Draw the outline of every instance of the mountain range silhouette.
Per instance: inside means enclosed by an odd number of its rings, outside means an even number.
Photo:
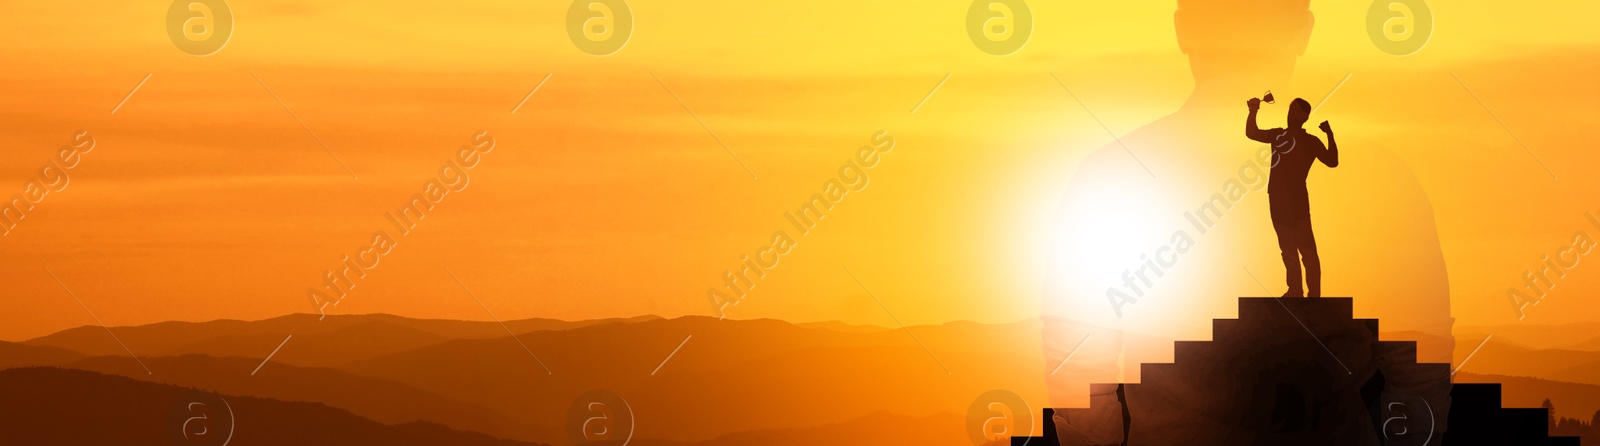
[[[335,412],[372,432],[426,430],[443,439],[431,444],[478,444],[448,436],[476,433],[514,443],[570,444],[563,426],[569,402],[588,389],[607,389],[626,399],[637,417],[633,445],[832,444],[885,444],[914,440],[918,444],[969,445],[960,418],[974,397],[992,389],[1007,389],[1023,395],[1042,395],[1041,370],[1050,367],[1038,357],[1037,321],[996,324],[963,322],[908,327],[928,350],[901,329],[831,322],[798,324],[775,320],[721,320],[693,316],[670,319],[648,316],[571,322],[545,319],[492,322],[415,319],[383,314],[327,316],[297,314],[257,321],[169,322],[109,329],[143,361],[143,368],[100,326],[77,327],[23,342],[0,342],[0,368],[9,369],[0,381],[7,389],[37,389],[35,396],[0,400],[10,413],[29,413],[38,398],[64,398],[88,405],[137,407],[167,417],[166,400],[136,404],[95,398],[83,388],[129,386],[168,400],[193,387],[251,407],[306,407]],[[1456,381],[1506,382],[1506,406],[1536,407],[1541,398],[1557,396],[1562,407],[1580,410],[1600,404],[1600,385],[1462,372]],[[90,422],[63,409],[22,423],[8,423],[7,432],[29,439],[27,432],[68,431]],[[240,411],[240,425],[308,433],[340,428],[302,423],[300,418],[253,418]],[[1548,376],[1548,366],[1581,365],[1583,360],[1519,365],[1476,358],[1495,372]],[[1482,351],[1518,355],[1548,349],[1490,342]],[[151,427],[114,424],[103,429],[146,435]],[[82,436],[27,444],[77,444],[98,439]],[[172,424],[169,420],[106,412],[103,416]],[[316,444],[283,436],[265,444]],[[292,333],[293,337],[264,364],[262,360]]]
[[[637,416],[635,444],[725,444],[766,437],[773,439],[836,437],[847,443],[884,434],[868,427],[881,420],[886,428],[949,433],[947,444],[966,444],[959,417],[973,396],[995,387],[1011,386],[1021,392],[1039,392],[1036,337],[1027,323],[997,325],[962,322],[912,328],[932,351],[925,351],[903,330],[825,322],[797,324],[774,320],[720,321],[706,317],[661,318],[652,316],[572,322],[548,320],[505,321],[518,338],[513,339],[495,322],[423,320],[384,315],[317,316],[301,314],[256,321],[168,322],[110,329],[152,371],[148,374],[102,327],[86,325],[20,343],[0,342],[0,367],[45,366],[86,370],[144,381],[204,389],[224,395],[307,402],[337,408],[379,423],[396,424],[423,420],[457,429],[524,441],[567,445],[564,422],[568,403],[587,389],[608,389],[627,399]],[[264,365],[261,360],[291,333],[293,337]],[[519,341],[551,368],[549,374],[519,345]],[[690,334],[694,337],[667,362],[668,354]]]
[[[182,404],[191,389],[72,369],[29,367],[0,371],[0,393],[6,396],[0,408],[0,436],[8,444],[57,445],[114,444],[135,446],[148,445],[171,445],[186,419],[174,414],[173,406]],[[397,445],[532,446],[536,443],[502,440],[483,434],[453,430],[434,423],[420,422],[386,425],[337,409],[318,404],[236,396],[225,397],[234,421],[229,445],[329,445],[374,444]]]

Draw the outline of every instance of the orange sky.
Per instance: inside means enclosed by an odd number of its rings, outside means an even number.
[[[207,58],[183,54],[166,38],[163,2],[100,2],[63,15],[56,4],[23,2],[3,7],[0,86],[0,194],[13,194],[80,129],[97,138],[63,191],[50,193],[0,244],[1,339],[17,340],[94,322],[46,271],[47,267],[107,325],[224,318],[255,319],[314,310],[304,292],[389,225],[384,213],[401,207],[474,132],[486,130],[498,140],[461,192],[453,192],[332,311],[466,319],[489,318],[444,270],[449,268],[501,318],[713,314],[704,291],[789,224],[782,213],[795,209],[880,129],[897,139],[862,191],[850,193],[728,317],[894,324],[843,269],[848,268],[906,324],[1019,320],[1037,315],[1051,213],[1079,159],[1112,140],[1050,76],[1053,71],[1116,133],[1127,132],[1177,109],[1193,84],[1173,39],[1171,0],[1084,3],[1034,2],[1036,28],[1028,45],[1012,56],[992,57],[975,49],[961,28],[967,4],[954,1],[774,4],[708,0],[695,6],[640,0],[631,3],[638,25],[626,48],[600,58],[577,51],[564,34],[565,3],[485,2],[445,7],[414,2],[233,2],[237,28],[228,46]],[[1409,162],[1433,200],[1459,325],[1506,324],[1516,320],[1504,292],[1583,229],[1600,237],[1583,212],[1600,210],[1591,124],[1600,37],[1584,19],[1600,12],[1593,2],[1562,2],[1560,8],[1434,2],[1438,26],[1427,48],[1407,58],[1383,54],[1367,40],[1363,23],[1367,5],[1316,1],[1317,24],[1290,93],[1318,99],[1349,73],[1350,79],[1319,113],[1338,124],[1347,151],[1375,142]],[[1543,324],[1600,320],[1600,276],[1585,260],[1522,323]],[[261,85],[268,87],[329,149],[325,150]],[[509,113],[547,73],[551,78],[514,114]],[[1553,180],[1500,122],[1560,177]],[[947,73],[951,77],[913,114],[909,113]],[[1451,72],[1494,112],[1486,112]]]

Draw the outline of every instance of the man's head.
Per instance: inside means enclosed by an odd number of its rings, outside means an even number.
[[[1287,120],[1288,128],[1298,129],[1303,127],[1303,125],[1308,119],[1312,108],[1308,101],[1301,98],[1296,98],[1291,103],[1287,115]]]
[[[1314,22],[1307,0],[1178,0],[1178,9],[1174,19],[1180,50],[1189,57],[1194,77],[1198,81],[1220,76],[1252,76],[1286,78],[1292,73],[1296,57],[1304,53]]]

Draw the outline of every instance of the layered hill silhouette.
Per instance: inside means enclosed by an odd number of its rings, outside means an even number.
[[[99,327],[78,328],[30,341],[18,348],[59,352],[64,345],[102,355],[91,357],[60,356],[50,363],[229,393],[326,404],[386,423],[417,419],[518,440],[565,443],[564,413],[574,397],[589,389],[608,389],[626,398],[638,415],[637,438],[699,443],[734,434],[789,429],[818,429],[890,410],[897,416],[920,417],[964,412],[973,397],[998,387],[1026,394],[1040,394],[1037,325],[957,323],[910,328],[933,352],[924,351],[904,330],[834,323],[796,324],[772,320],[739,321],[694,317],[667,320],[653,317],[536,325],[516,336],[554,372],[548,373],[496,324],[461,322],[470,329],[451,328],[452,321],[415,321],[384,315],[328,317],[325,331],[299,332],[254,376],[248,375],[262,357],[241,358],[241,349],[265,356],[297,322],[316,321],[313,315],[297,315],[252,322],[184,323],[112,328],[153,372],[148,374]],[[358,330],[380,333],[410,332],[409,349],[397,351],[392,341],[372,353],[341,338]],[[335,366],[311,367],[287,362],[299,348],[319,351],[299,362]],[[456,407],[483,408],[496,415],[474,420],[476,412]],[[693,338],[668,361],[675,347],[691,334]],[[230,344],[239,340],[257,343],[243,348]],[[511,419],[509,429],[491,420]],[[417,330],[447,339],[415,335]]]
[[[155,383],[197,388],[224,394],[326,405],[380,423],[397,425],[417,420],[518,441],[566,444],[565,411],[578,393],[603,388],[626,398],[636,415],[635,444],[781,444],[791,438],[812,438],[824,444],[854,444],[862,441],[832,441],[838,437],[876,438],[883,433],[857,428],[877,422],[900,438],[916,438],[924,432],[946,432],[949,444],[967,443],[959,418],[941,427],[933,421],[964,413],[974,397],[992,389],[1007,389],[1035,401],[1043,399],[1038,323],[984,324],[962,322],[908,328],[929,348],[927,352],[902,329],[826,322],[797,324],[774,320],[717,320],[700,316],[665,319],[654,316],[571,322],[537,319],[507,322],[516,340],[495,322],[422,320],[386,315],[295,315],[256,321],[171,322],[112,329],[151,370],[148,374],[99,326],[79,327],[21,343],[0,343],[0,368],[43,365],[94,371]],[[1600,404],[1600,386],[1499,376],[1521,374],[1549,379],[1552,366],[1579,367],[1586,363],[1569,352],[1550,354],[1552,361],[1520,363],[1505,371],[1505,358],[1543,357],[1539,350],[1501,351],[1495,337],[1472,362],[1498,373],[1482,377],[1471,365],[1457,379],[1505,382],[1505,405],[1531,407],[1550,397],[1571,416]],[[263,366],[262,360],[291,333],[294,337]],[[946,444],[941,433],[926,439],[931,444]],[[1384,333],[1384,339],[1405,339],[1404,334]]]
[[[1476,326],[1458,327],[1457,332],[1458,337],[1474,339],[1483,339],[1491,334],[1495,340],[1531,350],[1542,350],[1549,349],[1600,352],[1600,322],[1582,322],[1578,323],[1547,325],[1526,323],[1492,326]]]
[[[18,368],[0,371],[0,425],[0,436],[6,444],[61,445],[115,444],[132,446],[177,444],[185,422],[195,414],[183,410],[194,394],[190,389],[86,371],[55,368]],[[218,434],[232,430],[228,445],[328,445],[373,444],[396,445],[531,446],[535,444],[503,440],[480,434],[452,430],[432,423],[383,424],[319,404],[223,395],[225,406],[205,415],[210,422],[208,433]],[[231,414],[232,423],[222,422]]]
[[[1463,366],[1463,370],[1483,374],[1537,377],[1583,384],[1600,385],[1600,352],[1560,349],[1536,349],[1501,341],[1498,336],[1481,345],[1473,361]],[[1508,360],[1478,362],[1478,359],[1503,358]],[[1460,343],[1457,348],[1462,344],[1469,350],[1475,347],[1476,343]],[[1461,358],[1468,352],[1459,352]]]
[[[971,399],[992,388],[1026,386],[1016,392],[1040,392],[1037,328],[1032,333],[1003,326],[962,323],[912,328],[933,353],[922,350],[903,330],[884,330],[850,333],[800,327],[776,320],[720,321],[702,316],[626,325],[600,325],[564,331],[527,333],[520,339],[553,370],[549,375],[514,344],[504,340],[460,340],[351,363],[340,369],[404,383],[454,399],[481,402],[503,412],[530,414],[536,429],[546,433],[558,429],[564,407],[543,402],[548,398],[564,402],[589,389],[608,388],[627,399],[636,414],[638,437],[694,442],[745,431],[806,427],[844,422],[886,409],[913,416],[964,412]],[[446,362],[456,367],[419,369],[408,365]],[[681,350],[667,360],[674,347],[692,335]]]
[[[289,335],[294,335],[296,348],[286,350],[273,357],[276,362],[296,365],[330,367],[353,361],[417,348],[455,339],[481,339],[505,337],[507,328],[516,333],[549,330],[561,330],[596,325],[632,322],[659,319],[653,316],[625,319],[605,319],[572,322],[548,319],[530,319],[507,321],[504,329],[496,322],[417,319],[381,314],[363,315],[331,315],[321,319],[315,314],[296,314],[258,321],[221,320],[205,322],[167,322],[131,327],[117,327],[117,335],[128,348],[143,356],[173,356],[187,354],[202,354],[219,357],[264,357]],[[27,345],[57,347],[89,356],[119,356],[127,353],[98,326],[82,326],[26,341]]]
[[[82,359],[86,355],[66,349],[57,347],[29,345],[0,341],[0,369],[27,366],[54,365]]]
[[[474,431],[501,437],[515,438],[519,432],[514,422],[497,412],[479,405],[459,402],[392,381],[356,375],[333,369],[275,365],[271,373],[249,374],[260,360],[241,358],[218,358],[192,354],[183,356],[144,358],[145,364],[160,373],[148,373],[124,357],[95,357],[64,363],[60,367],[92,371],[145,381],[197,388],[223,394],[317,403],[349,411],[356,415],[386,424],[397,424],[416,421],[430,421],[458,429]]]
[[[700,442],[684,442],[657,440],[630,441],[629,446],[806,446],[856,444],[867,445],[968,446],[973,446],[962,430],[963,418],[953,414],[941,414],[924,417],[911,417],[878,412],[851,421],[809,428],[773,429],[731,434]]]

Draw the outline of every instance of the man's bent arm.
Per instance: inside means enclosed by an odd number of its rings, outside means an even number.
[[[1318,158],[1329,167],[1337,167],[1339,163],[1337,146],[1333,132],[1330,127],[1325,126],[1323,128],[1328,140],[1327,150],[1319,154]]]
[[[1252,140],[1264,143],[1272,143],[1272,137],[1269,132],[1261,130],[1258,126],[1256,120],[1258,109],[1258,105],[1253,98],[1250,105],[1245,128],[1245,135]]]

